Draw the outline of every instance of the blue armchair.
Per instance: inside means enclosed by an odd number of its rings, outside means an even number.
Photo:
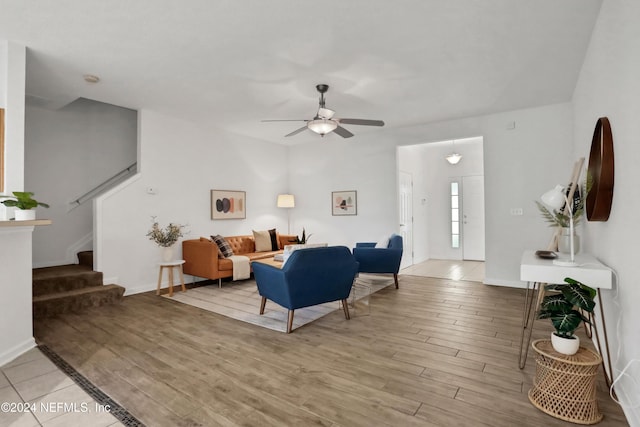
[[[398,276],[403,250],[403,238],[399,235],[395,234],[390,237],[387,248],[375,248],[376,243],[356,243],[356,247],[353,250],[353,254],[356,260],[359,264],[359,272],[368,273],[392,273],[394,277],[395,286],[398,290]]]
[[[350,319],[347,301],[353,283],[358,271],[358,264],[347,247],[341,246],[301,249],[294,251],[282,268],[259,262],[251,263],[261,300],[260,314],[263,315],[267,298],[288,309],[287,333],[291,332],[293,322],[294,310],[301,308],[333,301],[341,300],[346,319]]]

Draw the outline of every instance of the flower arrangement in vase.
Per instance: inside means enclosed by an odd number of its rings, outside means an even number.
[[[183,234],[184,225],[170,223],[164,228],[161,227],[154,217],[152,226],[146,236],[149,237],[149,240],[153,240],[159,247],[163,248],[162,260],[165,262],[171,261],[173,254],[173,246]]]

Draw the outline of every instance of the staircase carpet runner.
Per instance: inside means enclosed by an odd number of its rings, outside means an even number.
[[[103,274],[92,270],[92,267],[85,264],[72,264],[59,266],[33,269],[33,312],[34,318],[41,318],[53,316],[69,312],[79,312],[89,307],[95,307],[120,302],[126,289],[116,284],[103,285]],[[93,259],[92,253],[84,256],[85,263]]]

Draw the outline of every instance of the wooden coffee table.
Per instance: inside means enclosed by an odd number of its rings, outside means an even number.
[[[269,258],[260,259],[252,261],[253,262],[258,262],[273,266],[274,267],[278,268],[282,268],[283,262],[284,261],[277,261],[273,257]]]

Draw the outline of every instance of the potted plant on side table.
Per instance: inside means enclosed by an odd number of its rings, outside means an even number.
[[[35,194],[31,192],[19,192],[12,192],[13,196],[0,196],[0,198],[6,198],[1,203],[8,207],[15,207],[15,220],[36,220],[36,212],[34,208],[38,206],[49,208],[48,204],[36,200],[31,197]]]
[[[154,221],[151,229],[147,234],[149,240],[153,240],[162,250],[162,261],[167,262],[172,261],[173,255],[173,247],[179,238],[183,236],[182,230],[184,226],[182,225],[171,223],[163,229],[154,218]]]
[[[594,311],[596,290],[582,283],[570,278],[565,278],[566,284],[552,285],[546,285],[545,290],[558,292],[544,297],[538,315],[539,319],[550,319],[556,331],[551,334],[552,346],[557,352],[568,355],[573,355],[578,351],[580,344],[579,336],[573,335],[581,322],[592,323],[580,310],[590,313]]]

